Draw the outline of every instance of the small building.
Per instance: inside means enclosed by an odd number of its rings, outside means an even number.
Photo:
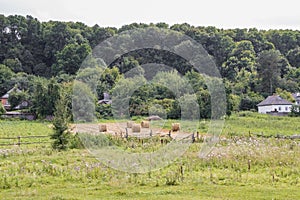
[[[98,104],[111,104],[112,102],[112,101],[109,94],[107,93],[103,93],[104,97],[104,99],[98,101]]]
[[[257,103],[259,113],[267,114],[280,115],[286,115],[291,112],[291,109],[293,104],[287,100],[284,99],[278,95],[274,94],[275,95],[269,96],[264,100],[258,104]]]
[[[5,94],[2,96],[0,98],[2,104],[6,110],[18,109],[22,109],[28,107],[29,105],[28,101],[24,101],[19,105],[13,108],[11,108],[11,106],[8,100],[10,95],[13,91],[20,92],[22,91],[15,87],[14,87]]]
[[[8,101],[10,93],[16,90],[18,92],[20,92],[20,90],[14,87],[15,88],[13,88],[10,90],[0,98],[2,104],[6,110],[9,110],[11,107],[10,103]]]
[[[11,112],[6,112],[6,113],[1,115],[2,118],[13,118],[24,119],[28,120],[32,121],[30,120],[35,120],[36,118],[36,116],[34,114],[30,113],[25,113],[13,111],[9,111]]]

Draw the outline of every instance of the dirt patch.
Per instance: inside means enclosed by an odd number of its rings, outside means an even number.
[[[155,128],[150,126],[149,128],[141,128],[141,131],[138,133],[133,133],[132,128],[127,128],[127,123],[125,122],[119,122],[117,123],[103,123],[104,124],[105,124],[107,128],[107,132],[105,133],[108,133],[116,135],[120,135],[121,137],[125,137],[126,135],[136,137],[145,137],[158,136],[165,137],[169,136],[169,130],[159,128]],[[102,123],[99,124],[92,124],[88,123],[90,124],[76,124],[75,132],[79,133],[83,133],[100,134],[99,125],[102,124]],[[191,133],[174,132],[176,133],[171,133],[171,137],[174,138],[178,138],[185,137],[191,135]]]

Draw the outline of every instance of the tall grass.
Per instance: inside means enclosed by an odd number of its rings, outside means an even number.
[[[267,134],[277,134],[278,130],[283,134],[294,134],[295,129],[294,124],[298,118],[278,118],[248,113],[242,115],[236,114],[227,119],[220,142],[216,145],[208,156],[200,159],[198,154],[203,145],[201,142],[192,144],[182,157],[175,160],[166,167],[143,174],[130,174],[109,168],[89,154],[85,149],[74,149],[62,152],[53,150],[50,144],[24,146],[0,147],[0,199],[16,199],[20,198],[27,199],[151,199],[155,198],[166,199],[248,199],[252,198],[259,199],[297,199],[300,195],[300,141],[271,138],[248,137],[248,131],[255,132],[262,131]],[[51,134],[51,130],[46,123],[19,121],[0,121],[1,130],[0,136],[44,134]],[[161,146],[159,138],[148,139],[143,141],[136,138],[121,139],[110,136],[107,141],[129,152],[149,152],[157,150]],[[265,127],[271,119],[277,123],[277,132]],[[198,122],[198,131],[207,129],[209,121],[202,121]],[[172,121],[167,121],[166,130]],[[232,137],[233,134],[239,137]]]

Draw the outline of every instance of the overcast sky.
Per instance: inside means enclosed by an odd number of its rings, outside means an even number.
[[[285,0],[281,1],[259,0],[209,0],[205,1],[195,0],[133,0],[84,0],[80,1],[74,0],[0,0],[0,13],[7,15],[15,14],[26,15],[31,15],[42,21],[56,20],[63,21],[79,21],[91,26],[95,24],[106,27],[106,26],[119,27],[126,24],[137,22],[150,23],[165,22],[171,25],[173,24],[186,22],[192,25],[199,26],[215,26],[219,28],[245,28],[255,27],[259,29],[296,29],[300,30],[300,8],[298,0]]]

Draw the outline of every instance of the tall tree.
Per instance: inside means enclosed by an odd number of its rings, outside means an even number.
[[[8,90],[10,90],[13,85],[12,85],[10,81],[14,74],[14,73],[11,69],[4,65],[0,64],[0,96],[4,95]]]
[[[280,64],[281,56],[282,56],[278,50],[266,50],[268,51],[264,51],[258,56],[257,63],[257,68],[258,76],[260,79],[260,85],[261,91],[271,95],[275,90],[278,85],[279,85],[280,73]]]
[[[54,140],[51,146],[55,149],[62,150],[66,150],[68,147],[69,142],[70,138],[70,133],[66,130],[68,130],[68,124],[70,121],[69,110],[68,102],[69,104],[68,95],[64,90],[60,90],[59,97],[56,102],[55,107],[54,118],[53,122],[54,128],[54,134],[51,136]]]
[[[244,41],[237,42],[235,47],[229,55],[230,56],[228,60],[227,61],[223,63],[222,70],[222,75],[232,81],[236,79],[237,74],[243,69],[249,72],[256,72],[255,59],[256,58],[254,48],[251,42],[247,40],[242,40]]]
[[[44,79],[40,79],[36,80],[35,89],[32,96],[32,110],[34,111],[38,118],[43,118],[47,116],[53,116],[55,109],[55,104],[57,100],[59,97],[59,92],[60,86],[53,77],[50,81],[48,81]]]
[[[76,74],[76,72],[80,69],[81,65],[84,60],[91,52],[92,51],[86,39],[85,39],[79,34],[77,34],[73,41],[67,45],[60,51],[56,54],[57,64],[53,66],[53,75],[58,75],[56,74],[64,73],[72,75]]]
[[[288,51],[287,56],[287,58],[290,64],[294,67],[299,68],[300,66],[300,47],[299,47],[292,49]]]

